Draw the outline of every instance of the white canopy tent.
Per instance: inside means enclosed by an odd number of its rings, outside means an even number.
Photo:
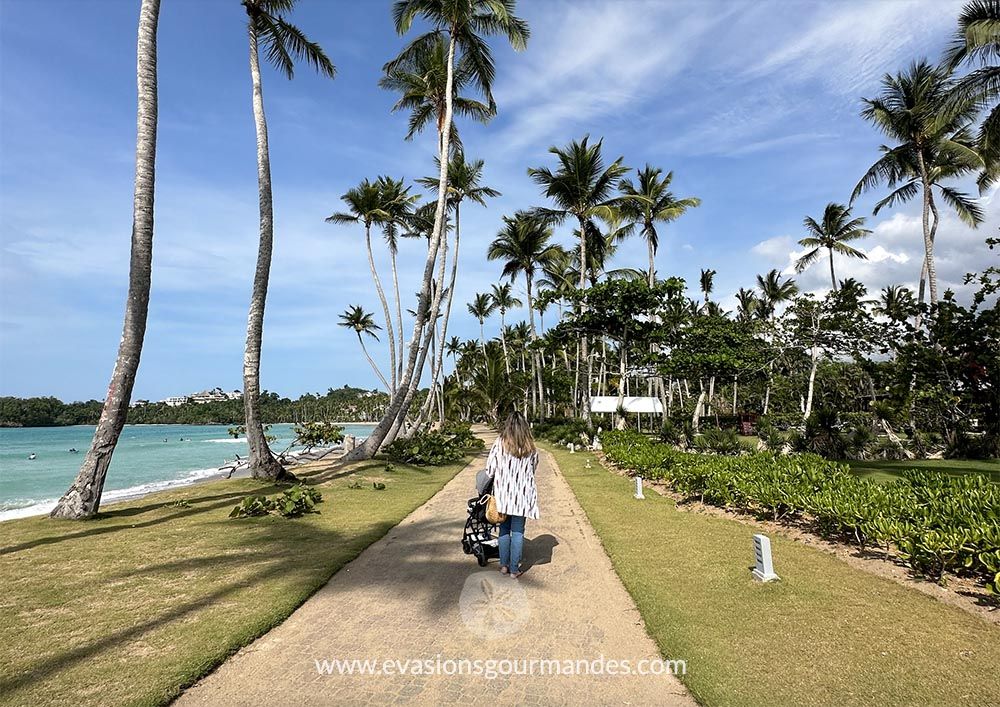
[[[621,399],[621,406],[628,413],[637,413],[641,432],[641,413],[653,415],[662,415],[663,411],[662,403],[658,398],[649,396],[633,397],[627,396]],[[617,413],[619,409],[619,396],[592,396],[590,410],[594,413]],[[651,424],[651,428],[656,426]]]

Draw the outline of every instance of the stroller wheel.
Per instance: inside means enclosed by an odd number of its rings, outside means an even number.
[[[465,554],[470,554],[472,551],[471,545],[469,541],[463,539],[462,544],[463,550]]]
[[[481,551],[477,553],[477,561],[479,566],[484,567],[488,565],[488,559],[485,552]]]

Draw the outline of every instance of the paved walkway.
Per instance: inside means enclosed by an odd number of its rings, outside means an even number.
[[[429,662],[431,670],[453,673],[456,669],[488,671],[492,660],[497,672],[510,673],[509,660],[553,659],[561,661],[629,660],[634,669],[641,660],[660,659],[655,643],[647,635],[635,605],[620,582],[587,519],[551,457],[545,453],[537,475],[542,519],[527,522],[525,559],[528,569],[519,581],[498,574],[495,560],[485,570],[460,548],[466,500],[474,494],[474,478],[486,455],[471,463],[431,499],[343,569],[281,625],[238,653],[178,699],[179,705],[455,703],[472,704],[647,704],[694,705],[693,700],[673,675],[539,675],[543,667],[537,662],[534,675],[505,674],[489,679],[484,675],[414,674],[413,661]],[[319,674],[316,660],[349,660],[400,661],[393,675]],[[474,661],[460,666],[450,660]],[[514,670],[525,672],[523,661]]]

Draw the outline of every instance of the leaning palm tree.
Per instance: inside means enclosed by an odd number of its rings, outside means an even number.
[[[387,75],[402,67],[417,65],[420,56],[442,38],[447,42],[444,118],[439,127],[438,146],[439,167],[438,190],[431,240],[424,266],[422,282],[407,361],[397,394],[393,396],[383,418],[353,456],[357,458],[371,457],[385,441],[391,442],[403,423],[419,384],[445,287],[433,288],[434,272],[445,224],[451,128],[453,120],[454,81],[456,62],[467,61],[472,71],[471,81],[492,106],[492,84],[496,73],[491,50],[483,35],[503,34],[516,51],[525,48],[529,33],[527,23],[514,14],[515,0],[398,0],[393,4],[392,13],[397,34],[406,34],[419,17],[431,25],[430,30],[413,40],[396,58],[385,65],[384,70]]]
[[[619,189],[622,194],[633,198],[622,203],[620,208],[624,216],[632,222],[647,243],[649,265],[648,278],[650,286],[655,285],[655,258],[659,243],[659,235],[656,228],[657,223],[665,224],[677,219],[689,209],[699,206],[701,202],[700,198],[692,197],[677,199],[669,189],[674,173],[669,171],[664,177],[661,169],[653,167],[647,164],[644,169],[637,170],[637,184],[625,178],[619,184]]]
[[[510,364],[505,333],[506,325],[505,318],[506,312],[510,309],[519,307],[523,304],[521,300],[512,294],[512,283],[508,283],[501,284],[493,284],[491,295],[494,304],[500,315],[501,325],[500,329],[501,337],[501,341],[505,364],[508,375],[510,374]]]
[[[970,99],[981,101],[986,105],[993,104],[980,126],[976,141],[978,149],[985,162],[985,168],[978,181],[982,193],[1000,176],[1000,98],[1000,0],[974,0],[965,5],[958,21],[958,31],[945,59],[947,66],[953,70],[962,65],[976,67],[966,75],[957,80],[953,89],[952,103],[961,104]]]
[[[335,67],[318,44],[309,40],[300,29],[289,23],[282,14],[293,10],[297,0],[242,0],[248,17],[249,57],[253,91],[253,112],[256,126],[259,204],[259,246],[249,312],[243,372],[244,388],[245,427],[249,450],[248,464],[254,478],[275,479],[286,474],[268,447],[259,410],[260,385],[259,376],[263,323],[273,247],[273,210],[268,136],[263,97],[258,48],[262,43],[268,61],[289,79],[293,77],[295,59],[304,60],[322,74],[332,78],[335,74]]]
[[[128,293],[121,340],[111,380],[91,446],[75,479],[50,514],[53,518],[80,519],[94,516],[98,510],[109,465],[125,422],[142,349],[147,318],[151,276],[156,142],[158,102],[156,41],[160,0],[142,0],[139,16],[137,50],[137,126],[132,235]]]
[[[481,184],[484,160],[467,161],[463,151],[459,150],[451,157],[448,172],[448,205],[454,214],[454,244],[450,280],[444,314],[441,323],[440,341],[446,340],[457,278],[461,232],[461,204],[467,200],[486,207],[486,199],[501,196],[500,192],[488,186]],[[437,383],[442,371],[444,350],[439,348],[436,359],[432,364],[432,391]],[[439,185],[437,179],[429,177],[417,180],[419,184],[430,189],[436,189]]]
[[[537,340],[537,330],[535,325],[533,295],[533,282],[536,274],[548,260],[556,256],[561,248],[550,243],[552,231],[546,220],[535,214],[520,211],[512,217],[504,216],[504,226],[487,248],[487,256],[488,260],[501,260],[504,264],[502,275],[513,280],[522,273],[525,278],[527,303],[532,341]],[[538,402],[541,403],[542,389],[541,375],[537,363],[537,355],[532,351],[533,377],[537,382]]]
[[[485,355],[485,347],[486,343],[484,327],[486,319],[490,317],[495,309],[496,305],[491,297],[489,293],[477,293],[474,297],[473,301],[467,305],[469,313],[479,321],[481,333],[480,340],[481,346]]]
[[[390,377],[392,384],[387,391],[392,395],[397,388],[396,336],[389,304],[387,299],[375,264],[371,240],[371,230],[373,226],[389,226],[391,235],[395,235],[395,220],[391,205],[386,198],[385,182],[381,178],[375,182],[365,179],[357,186],[348,190],[340,199],[349,207],[346,212],[336,212],[327,218],[326,222],[336,224],[360,224],[364,226],[366,248],[370,270],[385,317],[390,357]],[[395,248],[390,243],[390,252]]]
[[[966,127],[977,112],[976,100],[966,100],[958,103],[952,102],[947,69],[931,66],[926,60],[912,63],[906,71],[883,78],[879,97],[864,100],[863,116],[898,144],[892,147],[884,145],[880,148],[883,155],[865,174],[854,189],[852,202],[863,192],[883,182],[895,191],[876,205],[876,213],[882,208],[921,195],[924,251],[920,290],[921,303],[926,279],[932,305],[938,301],[936,271],[933,251],[937,222],[937,212],[932,189],[937,186],[941,196],[964,221],[974,226],[982,219],[977,205],[961,192],[940,183],[942,179],[981,169],[983,162]]]
[[[381,328],[375,322],[372,314],[364,311],[360,304],[349,307],[340,317],[339,325],[354,330],[357,335],[358,341],[367,360],[379,379],[389,392],[389,384],[366,348],[364,341],[363,334],[368,336],[378,341],[377,331]]]
[[[811,249],[797,260],[795,266],[797,272],[801,273],[820,257],[821,249],[825,248],[828,252],[832,289],[837,291],[837,283],[834,268],[834,252],[848,257],[866,260],[868,256],[847,243],[871,235],[871,230],[863,228],[865,221],[864,217],[851,218],[851,209],[844,205],[830,202],[825,208],[822,223],[818,223],[811,217],[806,217],[803,222],[810,235],[798,241],[799,245]]]
[[[619,216],[617,207],[622,201],[613,195],[618,182],[628,170],[620,157],[606,167],[602,152],[602,140],[590,145],[588,135],[580,141],[572,141],[566,148],[550,147],[549,152],[555,155],[559,164],[556,172],[546,167],[528,169],[528,175],[542,188],[545,195],[553,201],[555,208],[537,209],[538,213],[557,223],[571,216],[578,221],[579,236],[580,290],[586,287],[589,261],[587,254],[588,238],[592,239],[599,230],[595,220],[614,222]],[[590,399],[589,382],[592,376],[592,360],[588,354],[588,342],[585,336],[581,343],[583,357],[588,363],[588,389],[584,395],[582,415],[586,422],[590,419]]]

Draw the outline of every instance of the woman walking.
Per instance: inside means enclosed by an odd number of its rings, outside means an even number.
[[[487,463],[487,474],[494,479],[493,491],[498,511],[508,516],[500,526],[499,549],[500,572],[518,578],[523,573],[520,566],[523,548],[525,519],[538,520],[539,514],[535,473],[538,463],[538,453],[527,421],[521,413],[515,412],[508,417],[490,451]]]

